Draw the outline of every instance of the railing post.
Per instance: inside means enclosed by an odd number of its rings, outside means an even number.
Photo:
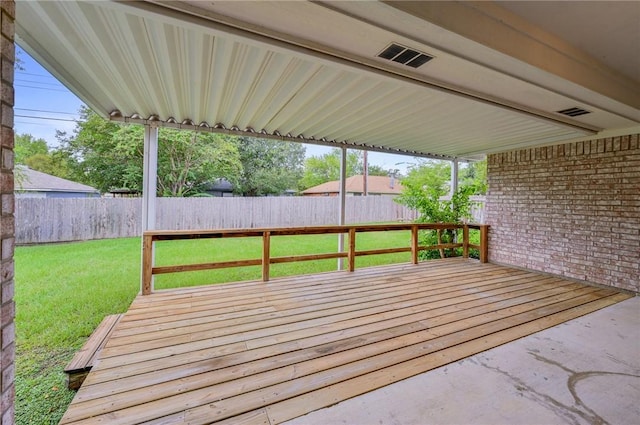
[[[152,293],[153,285],[153,275],[154,251],[154,243],[152,235],[143,234],[142,258],[142,287],[141,289],[142,295],[149,295]]]
[[[353,272],[355,269],[355,261],[356,239],[356,232],[354,226],[349,229],[349,239],[348,262],[348,268],[349,272]]]
[[[469,255],[469,228],[468,224],[464,224],[463,227],[463,257],[468,259]]]
[[[418,247],[418,236],[419,230],[417,225],[412,225],[411,228],[411,247],[412,263],[414,264],[418,264],[418,258],[419,254]]]
[[[262,262],[262,278],[263,282],[269,282],[270,260],[270,231],[264,231],[263,234],[263,239]]]
[[[479,257],[481,263],[488,263],[488,225],[480,225],[480,250]]]

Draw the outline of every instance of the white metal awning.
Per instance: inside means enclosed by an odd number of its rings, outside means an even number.
[[[590,89],[538,68],[431,23],[413,13],[375,1],[364,6],[353,3],[267,2],[130,2],[17,1],[17,35],[19,43],[95,111],[110,119],[143,123],[151,121],[177,127],[218,131],[440,158],[470,158],[489,152],[561,142],[608,130],[639,126],[640,112],[632,89],[628,99]],[[416,70],[376,56],[391,42],[433,55],[434,59]],[[493,66],[462,56],[471,47],[503,61]],[[556,112],[574,106],[590,111],[586,116],[568,117]],[[617,74],[611,85],[633,87],[634,80]],[[612,73],[596,74],[599,68],[590,65],[595,86]],[[430,34],[438,43],[418,42]],[[384,26],[378,21],[386,16],[394,18]],[[553,89],[565,81],[566,90]],[[578,90],[589,94],[577,100]]]

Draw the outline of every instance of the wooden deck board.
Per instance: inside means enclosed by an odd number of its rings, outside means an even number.
[[[136,299],[112,334],[99,359],[64,416],[61,424],[101,423],[120,424],[155,423],[206,423],[275,424],[387,385],[596,310],[629,297],[618,292],[515,269],[456,259],[411,265],[400,265],[272,280],[268,283],[250,282],[166,291]]]

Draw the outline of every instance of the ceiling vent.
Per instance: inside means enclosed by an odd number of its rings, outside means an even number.
[[[430,61],[433,57],[422,52],[415,50],[396,44],[391,43],[385,50],[378,54],[379,57],[415,68],[419,67]]]
[[[591,113],[591,111],[576,107],[571,108],[558,111],[556,112],[558,113],[566,115],[571,117],[575,117]]]

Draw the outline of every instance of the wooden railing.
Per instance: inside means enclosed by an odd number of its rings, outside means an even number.
[[[402,224],[360,225],[328,226],[284,228],[238,229],[186,231],[148,231],[143,234],[142,281],[142,295],[149,295],[152,291],[153,276],[160,274],[260,265],[262,269],[262,280],[266,282],[269,278],[270,264],[330,259],[347,259],[347,268],[351,273],[355,268],[355,258],[359,256],[411,252],[412,264],[418,264],[419,252],[425,250],[438,250],[462,248],[464,257],[468,257],[470,249],[478,249],[480,262],[487,262],[488,246],[488,225],[439,223],[404,223]],[[216,238],[236,238],[239,237],[262,237],[262,257],[257,259],[163,266],[154,266],[155,241]],[[319,234],[348,234],[348,250],[344,252],[271,257],[271,236],[300,235],[317,235]],[[356,251],[356,234],[366,232],[399,231],[402,230],[411,230],[411,246]],[[420,230],[435,230],[441,232],[445,230],[456,230],[463,229],[462,242],[456,243],[446,243],[428,246],[420,246],[418,235]],[[469,243],[469,229],[476,229],[480,231],[480,245]]]

